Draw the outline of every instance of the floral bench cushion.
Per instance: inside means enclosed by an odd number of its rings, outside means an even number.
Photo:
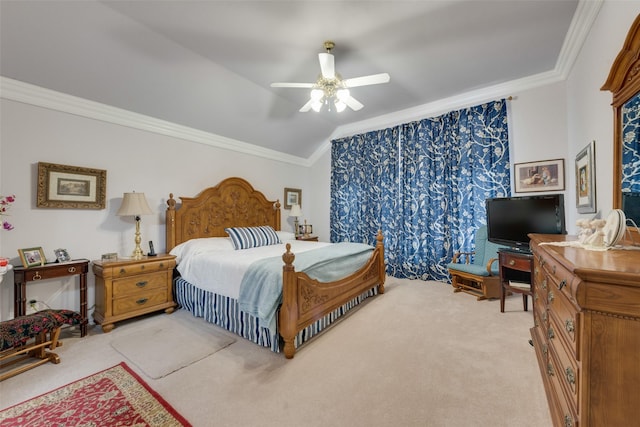
[[[80,314],[74,311],[61,309],[57,310],[51,309],[47,309],[31,314],[0,322],[0,351],[26,344],[28,340],[35,337],[43,331],[48,332],[53,330],[65,324],[72,325],[77,325],[81,324],[83,320]]]

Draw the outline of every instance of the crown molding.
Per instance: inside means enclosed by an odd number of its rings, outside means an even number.
[[[0,98],[6,99],[53,110],[110,123],[194,142],[241,153],[300,166],[310,166],[309,160],[222,136],[140,114],[44,88],[9,78],[0,76]]]

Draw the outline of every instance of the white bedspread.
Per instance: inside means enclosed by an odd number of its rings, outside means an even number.
[[[183,278],[198,288],[235,299],[239,299],[240,287],[243,276],[250,264],[262,258],[280,256],[286,251],[286,243],[291,243],[291,250],[294,254],[331,245],[330,243],[293,240],[285,241],[280,244],[240,250],[234,250],[230,238],[212,238],[194,239],[176,246],[170,253],[177,256],[177,269]]]

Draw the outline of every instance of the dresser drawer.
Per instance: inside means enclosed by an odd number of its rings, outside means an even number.
[[[554,322],[554,328],[557,335],[562,336],[571,351],[573,357],[579,359],[579,345],[580,327],[579,316],[577,310],[561,291],[551,290],[548,295],[547,302],[549,316]]]
[[[554,425],[560,426],[577,426],[577,416],[578,412],[577,405],[577,399],[571,396],[563,383],[563,379],[565,372],[554,351],[554,347],[550,345],[547,361],[547,374],[550,381],[551,388],[551,392],[554,396],[553,402],[555,405],[554,418],[556,418]]]
[[[149,273],[160,271],[165,271],[168,269],[173,269],[175,266],[175,261],[165,259],[156,261],[140,263],[130,263],[125,265],[115,266],[113,268],[113,277],[123,277]]]
[[[113,304],[113,315],[116,316],[141,310],[165,303],[168,301],[168,295],[166,290],[162,291],[157,290],[154,292],[128,296],[123,298],[114,299]]]
[[[553,361],[555,378],[564,390],[566,395],[570,398],[573,407],[578,408],[578,394],[580,379],[580,372],[575,359],[570,354],[563,341],[560,337],[556,336],[549,339],[549,361]],[[550,320],[550,328],[558,328],[552,317]],[[578,410],[573,411],[577,413]]]
[[[547,281],[547,288],[549,292],[553,290],[563,292],[570,300],[575,302],[575,296],[576,290],[579,284],[580,280],[556,261],[552,259],[551,260],[543,259],[541,263],[542,272]]]
[[[130,277],[113,281],[113,298],[116,298],[132,294],[143,293],[147,292],[150,290],[167,287],[167,275],[166,271],[156,273]]]

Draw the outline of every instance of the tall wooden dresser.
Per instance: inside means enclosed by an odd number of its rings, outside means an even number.
[[[553,421],[555,426],[621,426],[638,425],[640,404],[640,251],[624,250],[592,251],[581,248],[543,244],[568,240],[572,237],[552,235],[531,235],[531,246],[534,256],[533,291],[534,297],[534,326],[531,333]]]

